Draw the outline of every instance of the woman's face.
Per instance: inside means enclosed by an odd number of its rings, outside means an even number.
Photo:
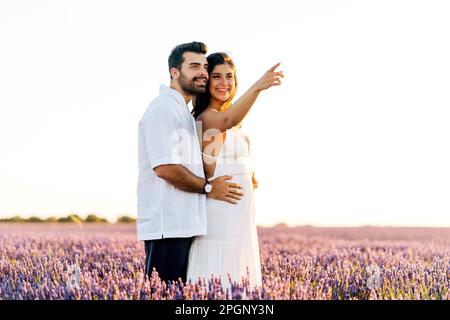
[[[217,100],[221,102],[225,102],[235,91],[235,81],[234,72],[232,68],[227,64],[223,64],[215,66],[209,77],[209,91],[211,98]]]

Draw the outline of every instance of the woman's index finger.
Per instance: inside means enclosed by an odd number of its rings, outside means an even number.
[[[279,62],[273,66],[268,70],[272,72],[281,64],[281,63],[282,62]]]

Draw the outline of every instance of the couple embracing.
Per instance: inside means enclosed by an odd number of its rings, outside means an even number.
[[[161,84],[159,96],[151,102],[139,123],[138,146],[139,173],[137,190],[138,204],[137,235],[139,240],[144,240],[146,257],[145,266],[148,277],[155,268],[163,281],[197,281],[201,278],[220,277],[223,288],[230,288],[229,277],[232,281],[241,282],[245,277],[252,287],[261,286],[261,269],[256,224],[253,192],[257,185],[251,163],[251,146],[249,138],[242,130],[240,124],[251,108],[261,91],[281,84],[282,72],[277,70],[278,64],[266,71],[262,77],[252,85],[242,97],[232,104],[237,88],[236,68],[231,58],[225,53],[214,53],[206,56],[207,48],[201,41],[177,45],[169,56],[170,87]],[[192,113],[187,107],[192,100]]]

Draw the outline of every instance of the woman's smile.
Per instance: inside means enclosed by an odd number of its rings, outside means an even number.
[[[229,93],[230,91],[230,89],[224,89],[218,88],[217,87],[216,92],[223,94]]]

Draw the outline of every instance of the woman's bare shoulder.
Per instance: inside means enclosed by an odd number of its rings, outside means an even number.
[[[219,130],[223,132],[227,130],[227,125],[226,116],[224,113],[217,110],[213,108],[209,108],[204,111],[197,119],[197,120],[202,122],[203,124],[203,128],[206,129],[215,129]]]
[[[204,116],[209,117],[213,115],[216,115],[221,112],[213,108],[208,108],[204,110],[199,116],[200,117],[206,117]]]
[[[197,120],[206,122],[210,122],[210,121],[215,119],[215,117],[220,113],[218,110],[211,108],[209,108],[205,110],[197,117]]]

